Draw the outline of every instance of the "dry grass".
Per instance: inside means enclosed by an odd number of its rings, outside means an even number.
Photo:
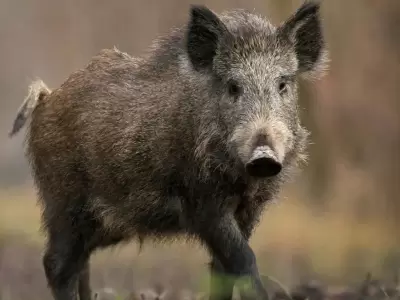
[[[0,235],[17,235],[22,236],[32,242],[40,242],[41,238],[39,234],[40,222],[40,210],[36,202],[35,194],[32,188],[29,186],[20,188],[10,189],[0,191]]]

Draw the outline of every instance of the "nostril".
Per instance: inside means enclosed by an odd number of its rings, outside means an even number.
[[[249,174],[250,175],[256,177],[270,177],[278,175],[281,172],[282,168],[282,164],[273,158],[265,156],[266,157],[261,157],[251,161],[250,162],[246,164],[246,169]]]

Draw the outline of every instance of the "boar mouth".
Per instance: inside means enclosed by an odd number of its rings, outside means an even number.
[[[282,164],[277,160],[274,154],[270,148],[265,146],[263,147],[259,147],[254,150],[252,158],[245,164],[246,171],[250,176],[262,178],[268,177],[272,177],[277,175],[281,172],[282,168]]]

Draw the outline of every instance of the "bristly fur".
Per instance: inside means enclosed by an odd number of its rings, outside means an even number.
[[[88,277],[89,258],[95,250],[135,239],[139,241],[139,251],[146,240],[169,242],[182,237],[200,242],[212,255],[212,270],[234,276],[251,276],[260,298],[265,299],[266,294],[260,282],[254,254],[248,242],[267,204],[277,196],[282,187],[305,161],[309,132],[301,125],[298,100],[298,77],[319,76],[324,61],[325,45],[322,33],[318,6],[306,3],[285,22],[276,27],[263,17],[244,10],[229,11],[219,15],[203,6],[192,6],[188,23],[155,41],[144,57],[134,57],[115,48],[103,50],[83,68],[74,73],[58,88],[50,91],[41,80],[31,84],[29,94],[20,108],[10,136],[16,135],[30,115],[31,119],[27,134],[27,153],[42,208],[42,221],[48,242],[43,261],[46,276],[54,298],[76,300],[76,285],[81,300],[89,300],[90,289]],[[271,161],[278,172],[258,176],[247,167],[260,147],[270,153],[262,163],[263,171],[271,171]]]

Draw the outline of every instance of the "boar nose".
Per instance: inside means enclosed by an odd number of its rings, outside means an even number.
[[[269,146],[258,146],[253,152],[252,156],[245,166],[247,172],[250,176],[257,177],[270,177],[278,175],[282,169],[282,163],[278,161],[274,152]]]

